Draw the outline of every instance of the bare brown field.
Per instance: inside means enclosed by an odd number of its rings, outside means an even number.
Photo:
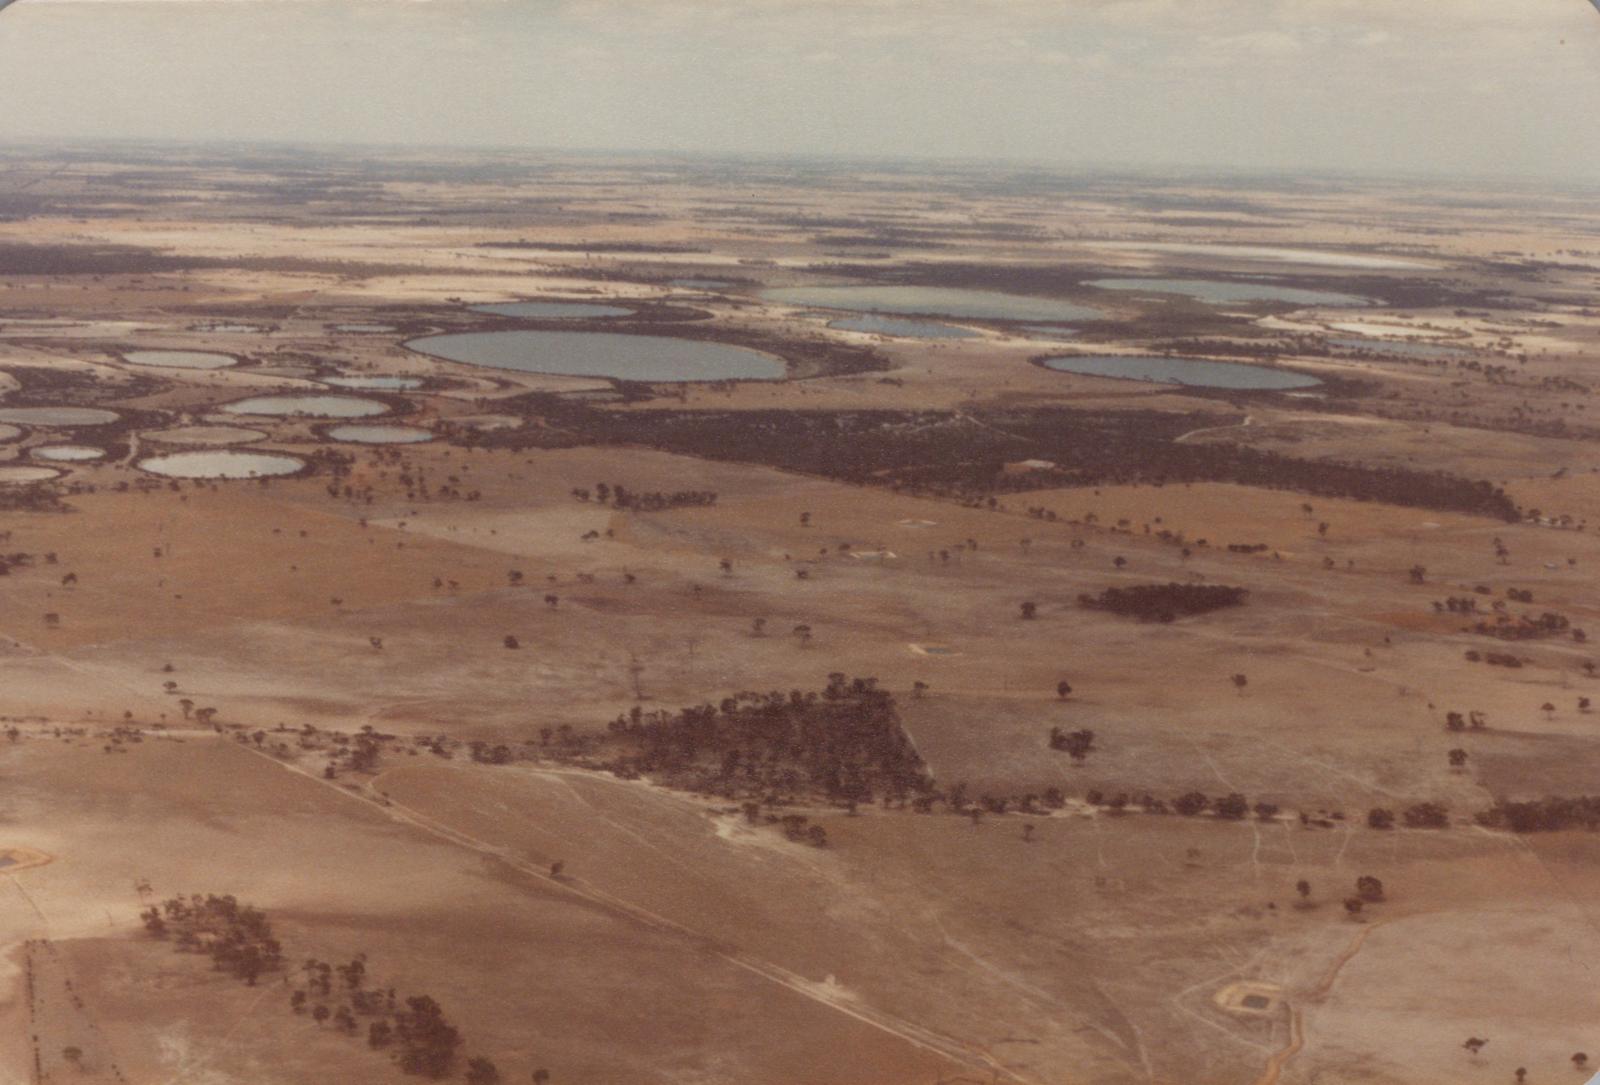
[[[49,444],[105,449],[49,483],[0,489],[0,852],[51,858],[1,867],[0,1081],[281,1085],[407,1081],[394,1051],[341,1028],[290,1008],[305,962],[364,954],[374,988],[433,995],[464,1038],[446,1077],[465,1081],[470,1057],[490,1058],[506,1081],[698,1085],[1405,1085],[1575,1078],[1571,1055],[1600,1048],[1589,965],[1600,950],[1600,856],[1593,831],[1513,832],[1492,807],[1595,792],[1599,522],[1590,271],[1534,263],[1593,243],[1594,211],[1420,204],[1382,185],[1337,192],[1150,182],[1148,191],[844,170],[825,186],[754,172],[670,182],[604,159],[543,163],[522,181],[444,172],[377,181],[362,204],[211,198],[246,174],[222,164],[164,164],[160,213],[75,215],[130,196],[114,159],[49,166],[19,153],[9,162],[55,209],[0,224],[0,408],[74,406],[119,412],[103,426],[24,419],[0,446],[12,466]],[[724,765],[628,764],[629,724],[696,707],[725,724],[744,703],[797,712],[839,675],[818,705],[886,704],[924,790],[812,780],[783,796],[755,767],[804,775],[802,749],[717,749]],[[745,345],[785,359],[789,380],[673,382],[566,376],[438,361],[404,345],[424,334],[501,330],[641,333]],[[763,290],[817,284],[974,290],[1098,308],[1055,341],[1032,338],[1026,321],[932,312],[972,338],[918,339],[828,329],[843,312],[776,303]],[[270,918],[286,964],[247,982],[141,926],[140,911],[175,894],[231,894]],[[1324,383],[1288,392],[1072,376],[1035,363],[1066,351],[1291,367]],[[331,439],[332,419],[225,414],[222,405],[257,394],[376,397],[387,412],[361,422],[426,428],[428,441],[379,447]],[[1260,281],[1371,297],[1362,308],[1147,298],[1086,285],[1134,274]],[[171,481],[139,468],[150,455],[224,446],[304,459],[294,478]],[[1083,598],[1158,586],[1243,588],[1243,604],[1136,621]],[[632,305],[632,317],[494,318],[468,306],[523,298]],[[1227,196],[1267,209],[1181,235],[1142,200],[1191,207]],[[137,348],[227,352],[239,364],[209,371],[126,363]],[[1328,346],[1343,324],[1388,345],[1357,357]],[[1461,356],[1434,365],[1394,343],[1458,343]],[[349,389],[328,380],[409,377],[421,387]],[[855,256],[837,238],[860,234],[889,255]],[[525,198],[548,185],[562,192],[559,214]],[[859,676],[889,699],[837,692]]]

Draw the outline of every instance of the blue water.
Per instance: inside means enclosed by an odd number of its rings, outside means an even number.
[[[786,374],[783,362],[772,356],[737,346],[664,337],[585,332],[509,331],[437,335],[410,341],[406,346],[431,356],[457,362],[523,372],[659,382],[702,381],[738,379],[780,379]]]
[[[1201,387],[1233,389],[1277,390],[1312,387],[1322,382],[1303,374],[1260,366],[1186,358],[1146,356],[1082,355],[1064,355],[1044,359],[1042,365],[1058,371],[1123,379]]]
[[[978,337],[978,333],[972,330],[933,322],[872,315],[864,315],[832,321],[827,326],[834,329],[909,338],[940,339],[961,339]]]
[[[1099,319],[1104,315],[1101,310],[1059,300],[970,289],[911,286],[819,286],[774,289],[763,292],[764,299],[788,305],[912,315],[926,315],[968,319],[1043,322]]]
[[[1111,278],[1091,281],[1084,285],[1107,290],[1148,294],[1175,294],[1187,296],[1209,304],[1230,304],[1257,301],[1279,301],[1301,305],[1360,306],[1373,304],[1370,299],[1338,292],[1304,289],[1261,283],[1198,279],[1154,278]]]

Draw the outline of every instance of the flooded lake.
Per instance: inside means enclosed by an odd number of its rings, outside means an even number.
[[[1322,383],[1316,379],[1302,374],[1260,366],[1200,359],[1150,356],[1085,355],[1064,355],[1045,359],[1042,364],[1048,368],[1064,372],[1147,382],[1177,384],[1186,386],[1247,390],[1277,390],[1312,387]]]
[[[131,364],[143,366],[200,370],[208,370],[226,368],[237,364],[237,359],[230,355],[220,353],[176,350],[140,350],[124,352],[122,358]]]
[[[421,378],[392,376],[338,376],[323,378],[323,383],[337,387],[350,389],[383,390],[395,391],[412,390],[422,387],[424,382]]]
[[[55,445],[51,446],[41,446],[30,449],[28,454],[35,459],[56,462],[86,462],[101,459],[105,454],[104,450],[93,446],[73,445]]]
[[[1086,285],[1101,289],[1144,294],[1179,294],[1210,304],[1230,304],[1257,301],[1279,301],[1299,305],[1362,306],[1373,304],[1370,299],[1337,292],[1295,288],[1271,284],[1202,279],[1153,278],[1110,278],[1090,281]]]
[[[426,442],[434,439],[434,434],[425,428],[397,425],[339,425],[325,430],[325,436],[334,441],[367,444],[405,444]]]
[[[226,414],[286,417],[336,418],[360,418],[386,414],[389,409],[387,405],[378,401],[348,396],[307,394],[252,397],[222,405],[219,409]]]
[[[304,468],[305,462],[297,457],[283,454],[225,450],[172,453],[140,460],[138,466],[145,471],[165,477],[189,479],[244,479],[292,475]]]
[[[32,407],[17,407],[0,409],[0,422],[28,426],[61,427],[97,426],[116,422],[120,416],[115,412],[101,409],[65,406],[36,406]]]
[[[831,321],[827,326],[832,329],[877,334],[896,337],[932,339],[962,339],[979,337],[979,333],[970,329],[932,322],[882,316],[866,315]]]
[[[923,315],[970,319],[1042,322],[1100,319],[1104,314],[1098,309],[1052,299],[968,289],[910,286],[820,286],[773,289],[762,292],[763,299],[787,305],[913,315]]]
[[[627,308],[599,303],[555,301],[526,301],[470,306],[472,312],[509,317],[531,319],[568,319],[621,317],[630,315],[635,311]]]
[[[780,379],[786,370],[779,358],[743,347],[663,337],[582,332],[508,331],[452,334],[427,337],[407,342],[407,347],[440,359],[520,372],[658,382],[708,381],[739,379]]]

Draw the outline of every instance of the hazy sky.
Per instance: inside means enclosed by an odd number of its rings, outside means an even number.
[[[1600,179],[1600,15],[1588,0],[22,0],[0,16],[0,140],[82,137],[194,138],[1017,158],[1089,165],[1178,165],[1493,173]]]

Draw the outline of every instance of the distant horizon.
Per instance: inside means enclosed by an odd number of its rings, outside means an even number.
[[[1600,190],[1600,176],[1577,178],[1551,175],[1361,167],[1230,166],[1208,163],[1077,162],[1046,159],[872,154],[868,152],[718,151],[667,148],[568,147],[478,144],[366,142],[307,138],[292,140],[147,136],[143,137],[87,137],[15,139],[0,137],[0,156],[17,150],[47,154],[56,148],[109,152],[170,148],[224,154],[229,151],[274,151],[311,156],[348,157],[362,154],[435,156],[452,154],[560,159],[567,158],[767,164],[789,163],[846,168],[944,169],[956,171],[990,168],[1073,177],[1203,179],[1220,181],[1317,180],[1403,183],[1424,180],[1436,182],[1460,181],[1463,187],[1486,183],[1505,184],[1533,189]],[[99,0],[61,0],[76,3],[103,2]],[[190,2],[186,0],[149,0],[153,2]]]
[[[23,0],[0,16],[0,141],[145,140],[746,157],[757,156],[1026,164],[1058,168],[1538,179],[1600,181],[1600,16],[1579,0],[1206,0],[603,0]]]

